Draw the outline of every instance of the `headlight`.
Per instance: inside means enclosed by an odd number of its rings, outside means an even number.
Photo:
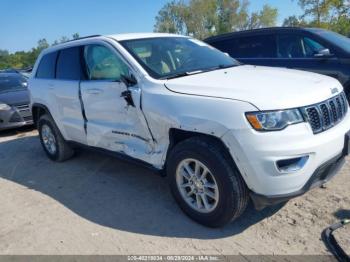
[[[292,109],[290,110],[272,111],[268,111],[254,112],[246,113],[246,117],[249,122],[253,128],[259,131],[272,131],[281,130],[285,128],[289,125],[300,123],[305,121],[299,109]]]
[[[8,105],[3,103],[0,103],[0,110],[9,110],[12,108]]]

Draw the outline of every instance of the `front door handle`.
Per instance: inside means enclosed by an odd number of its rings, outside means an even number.
[[[94,88],[95,89],[88,89],[87,92],[89,94],[97,95],[103,92],[103,90]]]

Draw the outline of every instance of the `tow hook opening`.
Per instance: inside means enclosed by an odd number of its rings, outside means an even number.
[[[279,172],[284,173],[288,173],[295,172],[300,170],[304,167],[307,162],[309,158],[309,156],[304,156],[295,158],[279,160],[276,163]]]

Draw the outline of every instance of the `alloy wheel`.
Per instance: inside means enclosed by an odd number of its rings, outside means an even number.
[[[176,181],[178,189],[182,197],[191,208],[201,213],[209,213],[213,211],[217,206],[219,199],[219,192],[217,183],[214,176],[213,176],[208,167],[198,160],[194,159],[183,159],[179,164],[176,171]]]
[[[51,129],[48,125],[44,124],[41,129],[41,134],[43,142],[44,145],[48,152],[53,155],[55,154],[57,150],[56,141],[55,137]]]

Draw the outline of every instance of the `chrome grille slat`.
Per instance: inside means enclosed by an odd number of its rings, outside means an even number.
[[[329,107],[326,103],[322,103],[324,104],[320,104],[319,109],[320,107],[320,111],[323,116],[323,124],[326,128],[330,128],[328,127],[332,126],[332,121],[333,123],[332,119],[331,114]]]
[[[342,93],[328,100],[318,104],[313,105],[303,108],[303,111],[309,124],[310,124],[314,134],[320,133],[331,128],[340,122],[346,115],[348,111],[348,103],[344,91]]]
[[[18,109],[16,110],[23,111],[24,110],[25,111],[29,110],[29,105],[27,104],[23,105],[20,105],[14,106]]]
[[[335,100],[329,100],[329,104],[331,109],[333,120],[333,121],[335,124],[338,120],[338,116],[336,108],[334,101]]]
[[[344,92],[343,91],[342,96],[344,102],[345,108],[345,116],[347,113],[349,108],[348,103],[348,101],[346,96]]]
[[[31,114],[29,104],[22,104],[18,105],[15,105],[16,110],[17,110],[22,118],[31,116]]]
[[[341,119],[342,119],[343,115],[343,113],[342,106],[340,102],[340,98],[338,97],[336,97],[335,100],[337,108],[338,118]]]

